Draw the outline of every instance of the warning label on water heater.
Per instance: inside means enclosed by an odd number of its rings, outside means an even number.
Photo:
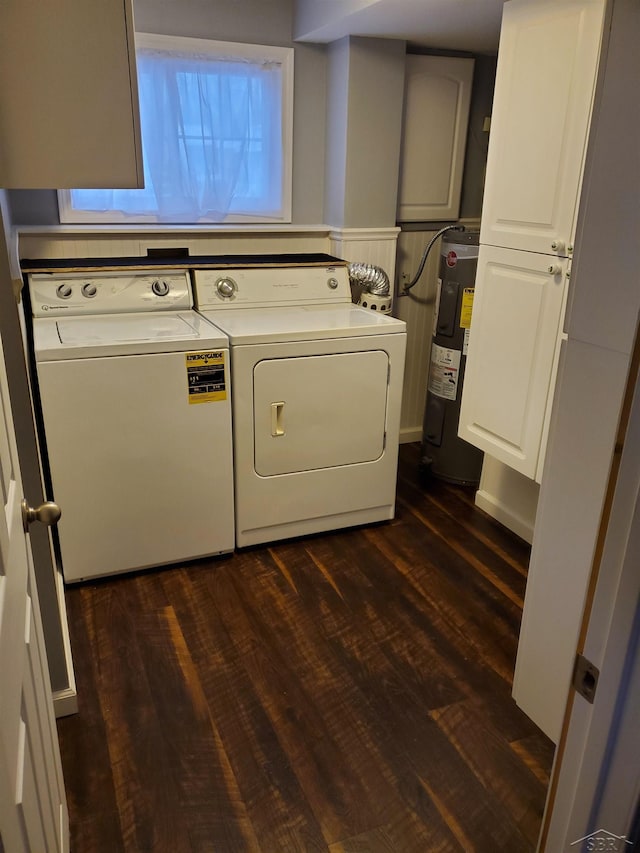
[[[474,295],[475,288],[463,288],[459,327],[465,329],[469,329],[471,325]]]
[[[186,353],[185,357],[188,386],[188,396],[189,404],[195,404],[216,401],[227,400],[225,376],[225,353],[220,351]]]
[[[431,357],[428,385],[429,392],[441,398],[452,400],[456,400],[461,355],[460,351],[432,344]]]

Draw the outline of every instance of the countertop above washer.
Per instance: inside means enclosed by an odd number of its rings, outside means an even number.
[[[187,254],[102,258],[30,259],[21,259],[21,267],[24,273],[43,272],[99,271],[116,270],[126,268],[138,270],[171,269],[202,269],[219,267],[234,268],[273,266],[283,267],[298,266],[346,266],[348,262],[325,253],[290,253],[288,254],[246,254],[207,256],[192,256]]]

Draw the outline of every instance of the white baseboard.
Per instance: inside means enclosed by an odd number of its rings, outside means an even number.
[[[71,715],[77,713],[77,694],[75,676],[70,642],[63,577],[62,572],[58,569],[56,577],[57,596],[61,622],[67,674],[67,687],[53,692],[54,709],[56,718]]]
[[[414,442],[422,442],[422,427],[400,428],[399,442],[400,444]]]
[[[56,718],[58,718],[74,714],[78,712],[77,691],[70,687],[54,692],[53,696],[54,710]]]
[[[527,542],[531,544],[533,536],[533,524],[523,518],[514,512],[488,492],[481,490],[477,490],[475,497],[475,503],[477,506]]]

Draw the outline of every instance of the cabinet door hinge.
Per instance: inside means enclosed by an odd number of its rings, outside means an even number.
[[[581,654],[577,654],[572,682],[573,688],[590,703],[593,704],[595,696],[599,675],[599,670],[594,664]]]

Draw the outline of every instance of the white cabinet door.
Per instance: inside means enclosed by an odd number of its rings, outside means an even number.
[[[2,23],[0,27],[0,107],[2,144],[0,148],[0,186],[7,188],[122,188],[143,186],[143,178],[131,0],[102,0],[98,3],[88,3],[83,0],[51,0],[44,5],[36,0],[6,0],[2,5]]]
[[[490,138],[480,241],[487,244],[552,254],[565,255],[572,242],[603,27],[605,0],[510,0],[504,7]]]
[[[404,113],[398,206],[398,221],[455,220],[458,215],[474,63],[474,59],[439,56],[408,55],[406,60]]]
[[[545,413],[555,361],[554,357],[562,320],[567,261],[533,253],[481,246],[480,250],[465,380],[462,398],[459,433],[462,438],[530,478],[535,477],[543,430]]]

